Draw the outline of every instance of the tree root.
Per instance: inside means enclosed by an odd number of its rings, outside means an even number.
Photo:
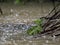
[[[41,34],[47,35],[52,34],[50,35],[60,36],[60,33],[56,33],[59,32],[60,32],[60,10],[58,11],[51,16],[49,15],[45,17],[41,17],[40,19],[44,19],[43,18],[47,21],[44,22],[44,24],[42,24],[43,31],[38,34],[42,35]],[[50,17],[49,18],[49,16],[50,16]]]

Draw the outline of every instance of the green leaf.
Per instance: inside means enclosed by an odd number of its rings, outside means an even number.
[[[35,35],[42,31],[42,27],[38,26],[35,26],[31,27],[31,28],[27,30],[27,33],[30,35]]]
[[[42,24],[42,19],[38,19],[34,21],[35,24],[40,25]]]
[[[27,30],[27,34],[31,35],[35,35],[41,32],[42,30],[42,25],[41,27],[42,23],[43,20],[42,19],[38,19],[33,22],[38,26],[33,26]]]

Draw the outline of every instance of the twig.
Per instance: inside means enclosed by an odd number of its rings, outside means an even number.
[[[1,7],[0,10],[1,16],[3,13]]]

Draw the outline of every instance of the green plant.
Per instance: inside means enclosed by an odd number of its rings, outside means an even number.
[[[33,22],[37,25],[35,26],[33,26],[27,30],[27,33],[30,35],[35,35],[41,32],[42,30],[42,25],[41,27],[42,23],[42,19],[38,19]]]
[[[15,0],[16,5],[17,4],[21,3],[21,0]]]
[[[15,4],[23,4],[22,0],[15,0]]]
[[[34,21],[34,23],[41,26],[42,24],[43,19],[42,21],[42,19],[38,19]]]

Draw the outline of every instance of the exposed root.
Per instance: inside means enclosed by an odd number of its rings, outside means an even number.
[[[60,36],[60,10],[59,10],[55,13],[51,14],[51,17],[50,14],[45,17],[39,18],[42,19],[44,18],[46,21],[45,21],[43,25],[42,23],[43,31],[38,34],[42,35],[41,34],[47,35],[51,34],[49,35],[53,36],[51,35]],[[55,10],[51,11],[54,12],[54,11]]]

